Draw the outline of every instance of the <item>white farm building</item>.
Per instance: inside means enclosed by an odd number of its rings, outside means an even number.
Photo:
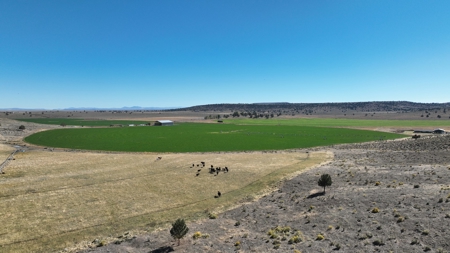
[[[154,125],[157,126],[171,126],[175,123],[173,121],[169,120],[159,120],[155,122]]]

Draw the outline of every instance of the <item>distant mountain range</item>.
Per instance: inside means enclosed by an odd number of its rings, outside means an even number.
[[[5,111],[55,111],[59,110],[60,111],[88,111],[109,110],[149,110],[154,111],[165,110],[169,110],[178,109],[182,107],[150,107],[130,106],[132,107],[111,108],[107,108],[87,107],[72,107],[60,109],[47,109],[39,108],[35,109],[23,108],[0,108],[0,110]]]
[[[182,107],[145,107],[135,106],[131,106],[131,107],[111,108],[105,108],[85,107],[72,107],[63,109],[61,110],[73,111],[78,110],[76,111],[83,110],[87,110],[91,111],[100,110],[165,110],[178,109]]]

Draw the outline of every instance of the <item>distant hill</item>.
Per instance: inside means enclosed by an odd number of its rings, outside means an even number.
[[[178,109],[174,109],[174,111],[186,110],[193,111],[231,111],[229,112],[240,111],[272,112],[281,111],[310,112],[331,111],[347,111],[351,110],[355,111],[372,112],[396,112],[400,111],[405,112],[425,110],[445,109],[446,108],[450,109],[450,103],[419,103],[404,101],[379,101],[375,102],[353,102],[331,103],[288,103],[284,102],[280,103],[253,103],[245,104],[247,103],[231,104],[215,104],[201,105]]]

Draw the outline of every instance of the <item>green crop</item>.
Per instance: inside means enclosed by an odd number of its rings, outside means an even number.
[[[351,129],[277,125],[249,125],[184,123],[171,126],[158,127],[154,126],[117,128],[58,129],[36,133],[24,139],[28,142],[37,145],[53,147],[77,149],[117,151],[144,152],[198,152],[221,151],[270,150],[277,150],[323,146],[345,143],[353,143],[400,138],[405,136],[399,134]]]
[[[77,119],[55,118],[36,118],[32,119],[17,119],[21,121],[30,122],[44,124],[59,125],[64,124],[68,126],[101,126],[118,125],[122,125],[127,126],[130,124],[136,124],[134,125],[150,123],[147,121],[143,121],[121,120],[93,120]]]

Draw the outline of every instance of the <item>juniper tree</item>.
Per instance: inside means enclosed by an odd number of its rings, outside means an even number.
[[[180,239],[182,238],[188,233],[189,229],[186,225],[184,219],[180,219],[179,217],[172,225],[172,229],[171,227],[170,233],[173,238],[177,239],[178,243],[179,246],[180,244]]]
[[[327,186],[331,186],[332,182],[331,176],[328,174],[322,174],[318,182],[318,185],[324,187],[324,195],[325,193],[325,187]]]

